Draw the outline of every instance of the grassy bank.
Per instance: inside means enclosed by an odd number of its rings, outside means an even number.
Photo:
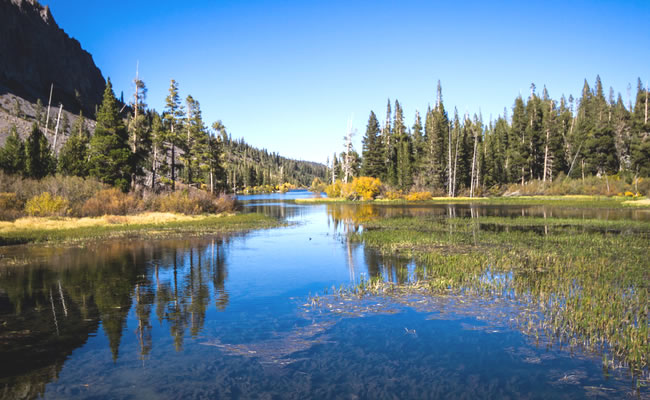
[[[230,232],[273,227],[282,224],[276,219],[259,214],[249,214],[187,215],[172,213],[151,212],[142,214],[122,216],[107,216],[91,218],[37,217],[21,218],[11,222],[0,222],[0,245],[52,242],[76,242],[108,238],[131,237],[141,237],[154,238],[178,235],[204,235],[216,233]]]
[[[392,282],[376,278],[349,290],[358,296],[375,295],[386,296],[425,292],[434,295],[455,293],[493,299],[514,298],[527,311],[516,317],[516,324],[524,332],[537,338],[543,337],[551,343],[586,348],[603,354],[604,368],[625,364],[636,374],[647,374],[650,360],[650,322],[649,318],[650,260],[647,255],[650,244],[650,222],[528,218],[419,218],[377,219],[366,224],[362,233],[352,235],[352,239],[377,249],[386,257],[398,255],[415,258],[417,266],[413,280],[404,279]]]
[[[600,196],[576,195],[568,195],[564,196],[528,196],[506,197],[434,197],[429,200],[421,201],[410,201],[402,199],[378,199],[366,201],[360,201],[348,200],[341,198],[320,198],[296,199],[295,202],[299,204],[319,204],[336,203],[359,204],[398,205],[455,204],[500,205],[515,205],[519,206],[536,205],[544,205],[564,207],[595,208],[626,208],[630,207],[639,208],[646,208],[650,209],[650,199],[644,198],[631,199],[627,197],[618,196],[614,197]]]

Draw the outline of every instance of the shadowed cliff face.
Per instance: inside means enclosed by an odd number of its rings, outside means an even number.
[[[47,105],[50,85],[54,84],[52,104],[63,103],[65,109],[76,113],[81,107],[88,116],[93,115],[96,105],[101,103],[105,81],[100,71],[94,63],[91,55],[82,49],[78,41],[68,36],[56,23],[48,7],[43,7],[35,0],[0,0],[0,66],[0,94],[10,92],[34,102],[39,98]]]

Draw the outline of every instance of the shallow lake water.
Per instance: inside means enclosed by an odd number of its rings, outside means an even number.
[[[382,305],[376,312],[331,313],[310,307],[310,295],[323,294],[325,288],[351,285],[369,277],[400,281],[412,279],[414,264],[408,260],[383,257],[359,244],[346,240],[346,232],[363,229],[363,222],[378,216],[433,215],[454,217],[511,216],[650,220],[647,211],[529,207],[449,205],[430,206],[300,205],[285,201],[312,195],[306,192],[241,197],[246,212],[261,212],[288,221],[288,226],[233,235],[161,240],[114,240],[80,246],[15,246],[0,249],[2,256],[27,262],[0,268],[0,398],[14,399],[129,398],[137,399],[182,398],[351,398],[648,398],[648,388],[637,389],[625,370],[604,371],[599,355],[569,350],[527,337],[507,322],[518,311],[516,302],[484,303],[478,299],[438,298]],[[369,299],[376,304],[390,299]]]

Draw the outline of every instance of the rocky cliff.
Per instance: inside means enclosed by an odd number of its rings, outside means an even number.
[[[75,113],[81,108],[88,117],[94,114],[95,106],[101,103],[105,82],[101,72],[94,63],[91,55],[82,49],[78,41],[68,36],[56,23],[48,7],[44,7],[35,0],[0,0],[0,94],[12,93],[33,102],[40,98],[43,103],[47,104],[51,84],[54,84],[52,105],[62,103],[65,109]]]

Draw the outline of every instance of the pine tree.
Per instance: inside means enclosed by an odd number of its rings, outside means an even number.
[[[412,144],[412,139],[407,130],[404,121],[403,109],[397,100],[395,102],[395,117],[393,123],[393,137],[394,141],[393,152],[394,163],[389,166],[389,183],[403,190],[408,190],[412,184],[413,145]]]
[[[432,179],[431,184],[436,187],[444,187],[447,182],[448,146],[449,126],[449,122],[447,114],[445,110],[442,98],[442,91],[440,81],[438,81],[437,89],[436,104],[435,108],[431,112],[429,127],[427,134],[429,142],[428,163],[428,173]]]
[[[619,159],[619,168],[622,170],[629,170],[631,167],[631,147],[632,137],[631,132],[630,113],[625,106],[621,94],[619,93],[616,103],[612,108],[612,118],[611,123],[614,133],[617,152],[617,155]]]
[[[363,139],[363,148],[362,152],[363,158],[361,169],[361,174],[364,176],[376,177],[376,178],[384,176],[385,168],[381,143],[379,123],[374,112],[371,111],[368,121],[365,135]]]
[[[597,116],[593,93],[586,79],[585,79],[581,96],[577,112],[575,117],[576,121],[574,130],[568,139],[572,154],[571,154],[573,169],[570,166],[571,177],[584,176],[585,172],[584,166],[587,155],[586,143],[590,136],[594,134],[596,120]]]
[[[449,167],[450,171],[449,178],[449,196],[454,197],[458,190],[458,184],[459,176],[458,172],[459,166],[459,151],[461,147],[462,135],[462,129],[457,110],[455,107],[454,112],[454,120],[450,131],[449,150]]]
[[[535,92],[535,85],[531,83],[531,95],[526,105],[526,127],[524,131],[524,145],[525,149],[522,149],[522,153],[526,154],[526,167],[528,178],[532,180],[542,178],[543,170],[544,153],[542,150],[543,136],[542,129],[543,117],[542,102]]]
[[[510,163],[508,170],[508,174],[509,182],[516,182],[520,180],[523,185],[526,177],[526,170],[528,163],[528,147],[525,138],[526,127],[527,123],[524,103],[522,98],[519,95],[515,100],[515,104],[513,108],[512,122],[510,130],[510,135],[508,139],[508,159]]]
[[[422,165],[424,161],[424,157],[426,153],[426,140],[425,135],[423,129],[422,122],[420,114],[418,110],[416,110],[414,121],[412,128],[413,152],[413,170],[414,176],[421,171]]]
[[[108,79],[102,103],[99,107],[95,132],[90,142],[89,155],[89,174],[102,182],[113,185],[126,192],[129,188],[132,169],[131,162],[131,153],[128,143],[128,133],[119,114],[118,104],[113,91],[110,79]]]
[[[250,187],[257,186],[258,184],[258,175],[256,170],[254,166],[253,165],[249,165],[247,170],[246,181],[246,186]]]
[[[16,126],[12,125],[9,136],[7,138],[4,147],[0,148],[0,167],[6,174],[18,174],[25,175],[25,144],[18,134]]]
[[[184,117],[184,111],[180,101],[178,90],[178,85],[175,80],[171,80],[169,91],[166,101],[165,110],[163,116],[163,120],[167,129],[166,142],[171,151],[170,169],[172,185],[172,190],[175,190],[176,172],[176,149],[180,143],[180,131],[182,127],[182,121]]]
[[[168,167],[166,156],[167,155],[166,138],[166,132],[164,128],[162,119],[157,112],[153,112],[151,123],[151,143],[152,147],[151,156],[151,188],[155,190],[156,184],[156,179],[160,176],[166,174]],[[162,163],[160,160],[162,157]]]
[[[182,159],[185,166],[186,175],[188,184],[192,183],[196,180],[200,181],[200,173],[201,166],[205,164],[208,141],[208,137],[205,126],[202,119],[202,115],[199,102],[189,95],[186,100],[187,112],[186,116],[184,144],[183,148],[184,152]]]
[[[40,179],[54,172],[56,165],[56,160],[53,156],[49,143],[41,131],[36,123],[33,123],[31,132],[26,141],[25,146],[25,166],[26,176],[31,178]]]
[[[207,151],[206,156],[209,173],[209,183],[211,192],[214,193],[216,188],[225,190],[227,185],[225,181],[225,171],[222,165],[223,151],[223,146],[224,138],[227,138],[226,128],[221,121],[217,121],[212,124],[212,127],[216,134],[210,136],[206,147]]]
[[[648,88],[643,88],[640,78],[637,85],[637,93],[632,120],[631,160],[632,168],[637,175],[644,176],[650,176],[650,108],[649,101],[650,93]]]
[[[145,102],[147,90],[145,83],[137,76],[134,80],[135,90],[133,97],[133,116],[128,120],[129,143],[132,155],[131,156],[132,164],[131,187],[135,188],[137,177],[143,176],[149,160],[150,153],[152,149],[151,124],[152,120],[152,114],[147,115]]]
[[[394,156],[393,158],[394,149],[392,126],[392,115],[390,98],[387,100],[386,116],[383,127],[381,136],[384,164],[384,175],[379,178],[386,182],[390,182],[391,169],[394,164]]]
[[[89,135],[86,129],[83,115],[80,113],[72,129],[71,135],[65,143],[60,151],[57,169],[61,174],[84,177],[88,175],[88,149],[90,140]]]

